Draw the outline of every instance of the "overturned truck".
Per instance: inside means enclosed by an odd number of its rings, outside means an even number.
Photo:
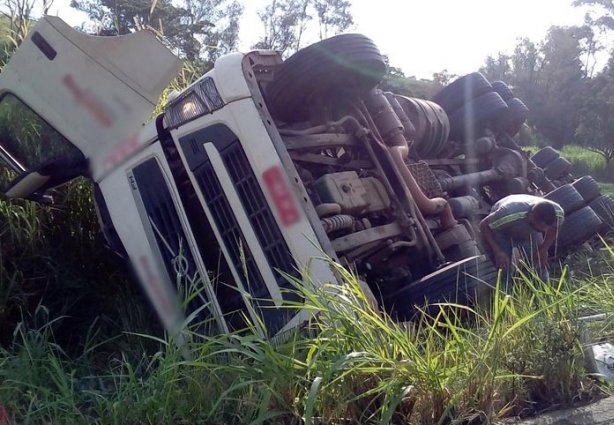
[[[48,190],[81,175],[92,180],[101,228],[111,248],[128,258],[165,326],[175,332],[191,310],[211,319],[220,333],[243,328],[246,317],[271,336],[299,325],[307,319],[308,312],[280,307],[286,301],[301,302],[288,277],[308,273],[314,282],[337,282],[340,278],[323,258],[327,256],[354,271],[381,307],[400,319],[407,319],[424,300],[469,303],[492,288],[498,272],[483,254],[475,226],[497,200],[511,193],[533,193],[560,202],[568,216],[555,249],[560,251],[586,240],[610,222],[594,212],[606,211],[613,200],[600,196],[598,184],[590,177],[574,180],[569,163],[550,147],[529,158],[513,140],[530,112],[505,83],[488,81],[478,72],[458,79],[429,100],[410,98],[378,89],[387,68],[373,41],[359,34],[343,34],[309,46],[284,61],[276,51],[229,54],[217,60],[213,69],[181,93],[175,93],[163,111],[145,124],[164,89],[180,68],[180,62],[148,31],[112,38],[91,37],[73,30],[58,18],[46,17],[39,22],[0,75],[0,158],[15,177],[1,190],[5,197],[50,202]],[[177,283],[197,284],[203,290],[183,309],[177,299]]]

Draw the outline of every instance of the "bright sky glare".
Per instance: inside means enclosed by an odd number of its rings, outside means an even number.
[[[583,21],[585,9],[571,7],[571,0],[361,0],[352,0],[353,6],[352,11],[356,25],[352,31],[363,33],[374,40],[382,53],[389,56],[391,65],[401,68],[406,75],[421,78],[431,78],[433,73],[446,69],[451,73],[461,75],[474,71],[483,65],[487,55],[495,55],[499,52],[512,52],[518,38],[527,37],[534,41],[542,41],[551,25],[580,25]],[[263,25],[257,14],[270,0],[244,0],[245,9],[241,25],[241,36],[240,51],[248,51],[263,31]],[[50,14],[56,14],[72,25],[78,25],[88,17],[69,7],[70,0],[56,0]]]

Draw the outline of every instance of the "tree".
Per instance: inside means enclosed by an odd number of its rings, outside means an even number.
[[[602,31],[610,31],[614,30],[614,2],[611,0],[574,0],[573,6],[580,7],[585,6],[589,8],[589,11],[586,16],[586,20],[587,24]]]
[[[383,56],[387,66],[387,71],[382,81],[378,87],[384,91],[389,91],[393,93],[410,97],[415,97],[425,99],[430,99],[436,91],[442,88],[433,82],[425,79],[418,80],[413,76],[406,76],[401,69],[390,65],[388,56]],[[441,72],[441,74],[453,79],[453,76],[447,73],[447,69]]]
[[[584,57],[593,32],[587,27],[559,27],[555,26],[549,29],[546,39],[539,44],[525,38],[519,40],[512,55],[499,54],[498,58],[488,57],[482,70],[490,80],[502,79],[513,87],[515,95],[523,100],[531,111],[531,123],[553,146],[560,146],[573,142],[578,119],[578,99],[583,95],[584,83],[588,74]]]
[[[258,12],[264,26],[264,35],[253,47],[259,49],[277,50],[281,52],[292,51],[297,51],[300,47],[300,39],[306,24],[305,22],[308,18],[307,11],[307,7],[310,0],[273,0],[264,9]]]
[[[509,81],[511,74],[510,56],[500,52],[496,58],[492,56],[487,56],[485,66],[480,69],[480,73],[481,72],[491,81],[501,80],[504,81]]]
[[[312,21],[312,16],[317,18],[317,30],[320,40],[345,31],[353,25],[353,18],[350,11],[351,7],[351,0],[273,0],[262,10],[258,12],[264,27],[264,34],[253,48],[277,50],[287,55],[299,50],[304,40],[304,35],[316,32],[309,25]]]
[[[180,3],[174,3],[170,0],[71,0],[71,6],[79,10],[86,12],[95,25],[95,32],[100,35],[121,35],[146,27],[157,31],[164,36],[179,53],[189,61],[212,63],[219,55],[235,49],[238,38],[238,21],[243,10],[237,0],[213,0],[209,1],[185,0]]]
[[[347,30],[354,22],[353,17],[350,11],[351,5],[351,1],[347,0],[313,0],[313,6],[317,13],[319,28],[319,36],[320,40],[324,39]]]
[[[187,39],[195,43],[190,50],[187,46],[184,50],[188,59],[200,57],[211,63],[221,55],[236,50],[239,36],[239,21],[243,11],[243,6],[236,0],[213,0],[209,1],[193,0],[185,0],[184,8],[188,14],[183,19],[187,20],[188,35]]]
[[[586,83],[586,94],[583,98],[579,112],[579,123],[576,130],[576,143],[602,155],[606,161],[607,165],[611,164],[614,159],[614,54],[613,51],[607,65],[602,72]]]
[[[540,68],[539,77],[535,85],[532,96],[534,121],[542,134],[554,145],[558,147],[573,142],[574,135],[578,120],[576,99],[582,95],[582,91],[585,74],[581,58],[583,53],[580,38],[581,29],[577,27],[552,27],[549,31],[545,42],[542,47],[543,62]]]
[[[540,47],[527,38],[521,38],[515,48],[512,57],[511,55],[512,74],[510,82],[520,90],[524,95],[528,95],[533,91],[539,80],[540,73],[544,63],[544,58],[540,51]]]
[[[437,89],[441,89],[449,84],[458,77],[456,74],[451,74],[447,69],[441,70],[443,71],[433,73],[433,83]]]

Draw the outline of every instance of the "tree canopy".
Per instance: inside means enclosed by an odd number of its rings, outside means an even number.
[[[503,80],[514,87],[516,95],[522,99],[531,110],[531,123],[550,144],[557,147],[571,143],[579,143],[577,129],[584,117],[580,111],[585,98],[592,95],[591,80],[594,64],[589,58],[595,54],[595,33],[590,25],[564,27],[555,26],[550,29],[544,41],[537,43],[526,38],[520,39],[511,55],[500,54],[496,57],[489,57],[481,71],[491,80]]]
[[[264,31],[258,42],[253,46],[257,48],[278,50],[286,54],[290,54],[300,49],[305,42],[305,34],[310,33],[317,33],[320,40],[327,38],[345,31],[351,27],[354,23],[351,11],[351,0],[272,0],[258,14],[263,23]]]
[[[168,0],[71,0],[71,6],[88,14],[96,33],[100,35],[121,35],[146,27],[157,31],[164,36],[183,57],[190,61],[199,61],[211,63],[218,57],[235,49],[238,41],[239,21],[243,8],[237,0],[212,0],[208,1],[192,0],[183,0],[179,3]]]

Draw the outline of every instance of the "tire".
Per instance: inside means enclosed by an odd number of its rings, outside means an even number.
[[[520,130],[520,129],[529,116],[529,109],[519,98],[512,98],[505,100],[508,106],[508,110],[502,118],[499,128],[510,136],[515,136]]]
[[[435,95],[432,100],[438,104],[449,114],[453,112],[471,100],[493,90],[491,85],[485,77],[481,73],[475,72],[459,78],[444,88]]]
[[[547,178],[551,180],[555,180],[560,179],[570,173],[573,167],[569,161],[562,157],[558,157],[549,163],[544,169],[545,174]]]
[[[584,176],[577,180],[572,183],[572,185],[581,195],[586,203],[589,203],[601,195],[601,192],[599,184],[592,176]]]
[[[467,227],[462,224],[458,224],[434,237],[440,249],[444,255],[447,261],[458,261],[475,256],[480,254],[477,244],[468,230]]]
[[[567,215],[585,206],[585,201],[579,192],[571,184],[566,184],[556,189],[544,196],[544,198],[557,203],[562,207],[566,215]]]
[[[560,156],[559,152],[550,146],[546,146],[534,154],[531,159],[537,166],[541,168],[545,168],[548,164]]]
[[[267,103],[274,118],[287,122],[305,121],[309,116],[309,107],[313,99],[332,98],[338,97],[339,92],[358,94],[366,93],[380,82],[386,71],[386,64],[377,47],[371,39],[359,34],[342,34],[311,45],[299,51],[286,60],[275,73],[273,80],[266,88]]]
[[[505,101],[508,101],[509,99],[514,98],[514,94],[510,87],[504,82],[502,81],[495,81],[491,83],[491,85],[494,91],[498,93]]]
[[[478,132],[490,123],[497,123],[508,110],[507,104],[496,92],[489,92],[472,100],[459,109],[450,116],[450,137],[452,140],[463,141],[477,138]]]
[[[614,199],[607,195],[602,195],[593,200],[589,205],[601,219],[604,224],[604,230],[608,231],[614,229]]]
[[[416,312],[416,307],[422,307],[427,299],[428,303],[447,302],[457,303],[465,305],[472,305],[481,298],[490,293],[491,288],[495,287],[498,272],[493,263],[484,256],[476,256],[456,262],[407,285],[400,289],[385,296],[383,302],[386,309],[394,316],[401,320],[410,320]]]
[[[481,254],[476,241],[472,239],[463,242],[452,246],[445,251],[443,253],[447,261],[460,261],[464,259],[476,256]]]
[[[559,250],[568,248],[568,247],[582,243],[594,236],[603,227],[603,221],[590,206],[585,206],[566,217],[559,231],[556,245]]]
[[[440,250],[444,251],[451,247],[465,242],[472,239],[466,227],[461,224],[457,224],[449,229],[435,236],[435,240],[440,249]]]

